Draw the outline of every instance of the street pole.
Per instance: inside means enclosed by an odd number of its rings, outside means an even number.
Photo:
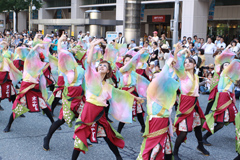
[[[29,7],[29,34],[31,30],[31,18],[32,4],[32,0],[31,1]]]
[[[173,35],[172,46],[178,42],[178,24],[179,10],[179,0],[175,0],[174,16],[174,26]]]

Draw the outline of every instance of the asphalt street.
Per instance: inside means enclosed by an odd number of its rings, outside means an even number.
[[[0,160],[70,160],[71,158],[74,142],[72,138],[73,136],[74,128],[69,128],[65,123],[62,127],[62,131],[58,131],[54,134],[50,143],[50,151],[45,151],[42,149],[43,139],[45,135],[46,135],[51,124],[47,117],[41,113],[26,113],[24,118],[17,118],[14,122],[10,133],[4,133],[3,130],[7,124],[11,111],[12,104],[7,100],[5,100],[0,103],[5,110],[0,112]],[[210,151],[210,156],[206,157],[196,150],[197,142],[193,132],[188,134],[188,141],[180,147],[180,157],[184,160],[232,160],[237,155],[235,151],[235,129],[233,124],[230,124],[209,138],[209,142],[213,145],[205,148]],[[120,152],[124,160],[134,160],[137,158],[143,138],[140,132],[140,126],[138,121],[125,125],[122,134],[125,139],[125,145],[124,149],[120,149]],[[81,153],[78,159],[85,160],[98,160],[102,159],[107,160],[113,160],[115,159],[113,154],[108,147],[105,141],[100,137],[98,144],[94,144],[85,155]],[[201,95],[199,99],[201,107],[205,111],[208,95]],[[61,106],[58,106],[54,112],[56,116],[56,120]],[[117,128],[118,122],[114,120],[112,124],[115,129]],[[175,133],[172,142],[174,144],[176,137]],[[175,111],[172,116],[174,119]],[[110,116],[112,120],[114,119]]]

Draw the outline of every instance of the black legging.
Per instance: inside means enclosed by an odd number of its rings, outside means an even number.
[[[205,114],[206,116],[210,111],[213,105],[214,101],[214,98],[210,103],[209,101],[206,109]]]
[[[13,112],[10,116],[9,121],[5,129],[4,130],[5,132],[9,132],[12,124],[14,120],[13,117]],[[52,124],[54,121],[54,120],[50,111],[48,108],[43,109],[44,112],[47,116],[51,122]]]
[[[118,146],[116,146],[106,137],[104,137],[104,139],[107,143],[109,147],[114,154],[117,160],[122,160],[122,158],[117,147]],[[72,160],[77,160],[78,157],[80,153],[80,151],[74,149],[73,152],[72,156]]]
[[[214,133],[215,133],[221,129],[222,127],[223,129],[224,123],[216,123],[218,124],[214,126]],[[208,131],[204,136],[204,139],[206,139],[212,135],[212,133]]]
[[[55,97],[53,102],[52,103],[51,108],[53,114],[54,110],[61,99],[62,98],[59,98]]]
[[[55,131],[62,125],[66,122],[65,121],[63,118],[62,120],[58,119],[58,120],[53,123],[52,123],[51,127],[50,127],[47,135],[44,139],[44,144],[43,145],[44,149],[49,150],[49,146],[50,140]]]
[[[142,127],[142,130],[144,128],[145,130],[145,125],[143,115],[142,113],[138,113],[137,116],[137,118]],[[118,128],[118,132],[121,133],[122,130],[125,124],[126,123],[119,122]]]
[[[181,131],[177,138],[175,142],[174,150],[174,154],[178,154],[179,148],[181,144],[184,140],[187,135],[187,132]],[[198,126],[194,128],[196,139],[197,137],[198,143],[201,142],[202,142],[202,135],[201,126]]]

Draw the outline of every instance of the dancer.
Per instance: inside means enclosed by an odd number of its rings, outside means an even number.
[[[134,71],[136,69],[136,65],[141,61],[147,61],[149,55],[146,51],[142,54],[138,53],[132,57],[133,56],[127,53],[123,59],[124,66],[120,68],[120,71],[122,75],[120,77],[119,88],[123,90],[127,91],[133,95],[136,96],[146,97],[146,91],[148,86],[150,82],[144,77],[138,74]],[[143,116],[144,118],[144,112],[143,108],[141,104],[139,104],[135,101],[133,105],[133,108],[132,113],[134,118],[136,115],[141,126],[141,128],[140,132],[144,134],[145,126],[144,121]],[[124,128],[125,123],[121,122],[119,122],[118,128],[118,132],[121,133],[123,126]],[[147,49],[142,49],[143,52]]]
[[[172,160],[172,150],[170,137],[169,130],[172,131],[171,116],[170,118],[172,107],[175,103],[177,90],[179,87],[179,83],[173,78],[171,72],[170,74],[169,68],[173,60],[171,57],[167,62],[162,70],[159,74],[156,74],[156,76],[150,84],[147,90],[147,107],[148,115],[146,119],[146,128],[143,136],[144,138],[141,148],[141,152],[138,156],[137,160],[159,160],[163,159],[168,160]]]
[[[65,80],[65,86],[62,93],[63,102],[59,117],[57,121],[53,123],[49,129],[47,136],[44,139],[43,149],[47,151],[49,150],[49,146],[50,140],[53,134],[60,126],[66,122],[69,126],[70,127],[72,127],[72,122],[74,121],[75,117],[78,117],[79,113],[81,113],[84,103],[84,92],[82,86],[81,86],[83,82],[84,76],[84,71],[82,67],[78,65],[75,59],[71,53],[67,51],[62,48],[61,43],[66,37],[64,33],[63,33],[58,42],[58,63],[59,69],[63,76]]]
[[[24,62],[29,52],[29,48],[25,47],[20,47],[16,48],[15,52],[16,54],[14,58],[13,63],[17,69],[21,71],[22,72],[23,72]]]
[[[218,84],[221,72],[223,71],[219,69],[222,64],[224,67],[223,63],[230,63],[230,61],[234,58],[235,54],[229,50],[229,46],[230,47],[229,45],[221,54],[216,56],[215,58],[215,62],[214,75],[210,85],[210,92],[208,100],[208,104],[205,113],[206,116],[210,111],[212,107],[215,100],[216,95],[218,91]]]
[[[84,154],[87,150],[88,152],[87,138],[89,138],[91,142],[97,142],[97,137],[104,137],[104,139],[116,157],[117,160],[122,160],[119,152],[117,147],[123,148],[124,144],[123,137],[111,127],[110,123],[106,120],[104,109],[107,105],[106,102],[108,99],[111,106],[109,111],[115,119],[124,122],[132,123],[132,119],[131,108],[133,104],[134,98],[142,102],[142,98],[132,96],[131,94],[125,91],[119,90],[115,88],[105,81],[111,77],[112,69],[110,64],[106,61],[100,61],[96,72],[96,69],[92,62],[93,60],[93,54],[94,46],[105,41],[96,39],[91,42],[89,51],[87,57],[87,63],[85,75],[86,83],[86,102],[82,112],[76,123],[75,130],[75,137],[74,148],[72,156],[72,160],[76,160],[78,157],[81,150]]]
[[[182,47],[178,42],[174,54],[174,59],[176,62],[175,66],[174,64],[175,71],[180,80],[180,91],[181,89],[180,101],[177,112],[176,113],[175,123],[174,123],[178,137],[177,137],[174,148],[174,159],[176,160],[180,160],[179,155],[178,157],[179,148],[181,144],[184,140],[186,137],[188,132],[191,132],[194,128],[196,139],[197,137],[198,143],[197,149],[204,154],[204,155],[209,156],[209,152],[204,148],[202,140],[201,121],[201,119],[205,119],[204,115],[201,108],[200,108],[198,100],[199,92],[198,94],[199,84],[199,79],[194,70],[195,70],[196,63],[194,59],[192,58],[185,58],[185,55],[186,49],[180,51]],[[179,51],[180,55],[177,55]]]
[[[212,144],[207,141],[207,140],[210,136],[220,130],[224,125],[228,125],[230,123],[235,123],[235,118],[238,111],[235,105],[234,84],[236,81],[240,79],[240,60],[234,60],[230,63],[231,64],[227,63],[222,64],[221,69],[223,70],[220,76],[218,87],[218,92],[216,95],[215,101],[211,110],[213,111],[210,114],[206,115],[206,121],[203,126],[203,128],[208,130],[208,131],[203,137],[203,143],[206,145],[210,146]],[[216,123],[215,127],[214,123]]]
[[[46,80],[42,73],[42,69],[43,69],[46,63],[47,62],[44,62],[45,57],[43,53],[41,52],[40,53],[35,50],[39,49],[37,50],[41,51],[41,48],[44,49],[42,44],[37,44],[32,49],[28,55],[25,61],[23,75],[23,80],[21,84],[20,91],[14,103],[12,108],[13,112],[10,116],[9,121],[5,129],[4,128],[4,132],[9,132],[14,119],[23,114],[29,111],[30,112],[40,112],[40,107],[47,116],[52,123],[54,122],[49,108],[45,101],[47,100]]]
[[[16,92],[14,86],[20,81],[22,77],[22,73],[14,66],[10,59],[6,58],[2,55],[2,51],[4,47],[5,46],[0,45],[0,102],[6,98],[13,103],[15,101],[16,97]],[[4,110],[0,104],[0,111],[2,111]]]

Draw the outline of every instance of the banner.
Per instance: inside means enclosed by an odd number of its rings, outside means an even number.
[[[213,20],[214,16],[215,4],[215,0],[212,0],[210,7],[209,6],[209,11],[208,20]]]
[[[143,21],[144,20],[144,16],[145,4],[142,4],[141,7],[141,15],[140,20]]]

